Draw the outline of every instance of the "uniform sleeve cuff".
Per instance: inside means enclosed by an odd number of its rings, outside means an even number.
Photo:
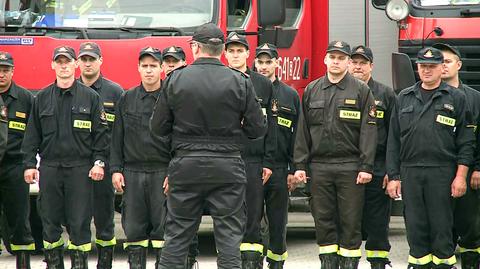
[[[372,165],[368,165],[362,164],[364,165],[360,165],[359,170],[360,172],[364,172],[368,173],[373,174],[373,167]]]
[[[295,167],[295,171],[301,170],[306,171],[306,164],[304,163],[297,163],[293,166]]]

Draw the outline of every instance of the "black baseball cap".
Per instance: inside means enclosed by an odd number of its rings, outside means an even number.
[[[162,52],[162,57],[163,61],[167,56],[170,56],[178,60],[183,60],[184,62],[186,58],[184,50],[180,47],[174,46],[173,46],[165,48]]]
[[[149,46],[142,49],[139,54],[139,60],[143,57],[148,55],[149,56],[150,56],[161,62],[162,62],[162,55],[160,50],[156,48],[152,47]]]
[[[13,58],[10,53],[6,52],[0,51],[0,65],[5,66],[14,66],[14,63]]]
[[[97,59],[101,57],[101,52],[100,48],[96,43],[92,42],[85,42],[80,45],[80,48],[78,57],[80,57],[86,55],[93,57]]]
[[[217,45],[224,44],[225,42],[224,34],[220,28],[214,24],[212,23],[207,23],[198,27],[194,33],[190,42],[194,41],[205,44]]]
[[[272,58],[278,58],[278,51],[276,46],[272,44],[266,43],[264,43],[256,48],[256,57],[257,57],[261,54],[266,54],[270,56]]]
[[[368,60],[368,61],[373,62],[373,53],[371,49],[362,45],[361,45],[354,47],[351,52],[351,57],[356,56],[354,55],[359,55],[363,57]]]
[[[329,43],[326,51],[327,53],[331,52],[336,51],[343,53],[349,56],[350,56],[350,45],[347,43],[343,41],[333,41]]]
[[[451,52],[458,56],[460,58],[461,58],[461,54],[457,48],[448,44],[444,43],[437,43],[433,45],[432,46],[432,47],[438,49],[442,51],[446,50]]]
[[[249,45],[245,35],[241,35],[235,32],[231,32],[227,37],[225,45],[227,46],[230,44],[237,43],[243,45],[249,50]]]
[[[442,52],[438,49],[430,47],[428,47],[421,49],[417,54],[417,58],[416,63],[419,64],[442,64],[444,59]]]
[[[61,46],[56,48],[55,47],[53,54],[53,61],[54,61],[60,56],[64,56],[71,60],[76,59],[76,56],[75,51],[72,47],[66,46]]]

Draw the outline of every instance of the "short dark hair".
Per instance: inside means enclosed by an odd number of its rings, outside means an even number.
[[[214,45],[215,44],[208,44],[197,42],[203,53],[204,53],[210,56],[220,56],[222,53],[225,47],[223,43]]]

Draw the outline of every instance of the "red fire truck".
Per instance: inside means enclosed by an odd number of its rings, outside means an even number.
[[[416,53],[423,47],[439,42],[443,42],[457,47],[462,54],[463,66],[460,72],[460,77],[464,83],[480,90],[480,17],[480,1],[474,0],[372,0],[374,6],[385,10],[386,14],[391,20],[396,21],[399,29],[398,44],[398,51],[409,56],[412,62],[415,62]],[[400,85],[406,86],[401,81],[410,80],[402,76],[404,72],[396,72],[393,74],[401,77],[394,77],[394,85],[397,80]]]

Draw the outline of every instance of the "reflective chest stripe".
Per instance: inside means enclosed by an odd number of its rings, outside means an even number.
[[[12,129],[23,131],[25,131],[26,127],[26,124],[24,123],[13,121],[9,121],[9,128]]]
[[[115,115],[114,114],[106,113],[106,120],[109,122],[114,122],[115,118]]]
[[[385,118],[384,117],[384,111],[377,110],[376,113],[376,118],[381,119]]]
[[[74,120],[74,122],[73,127],[83,129],[91,129],[91,121],[78,120]]]
[[[454,127],[456,122],[456,120],[452,118],[441,115],[437,115],[436,121],[441,124],[442,124]]]
[[[292,121],[282,117],[278,117],[277,123],[279,124],[277,125],[283,126],[289,128],[291,127],[292,123]]]
[[[344,110],[340,110],[340,118],[347,119],[349,119],[360,120],[361,116],[361,115],[360,111],[354,111]]]
[[[17,118],[21,118],[25,119],[26,117],[26,113],[20,112],[17,111],[15,114]]]

